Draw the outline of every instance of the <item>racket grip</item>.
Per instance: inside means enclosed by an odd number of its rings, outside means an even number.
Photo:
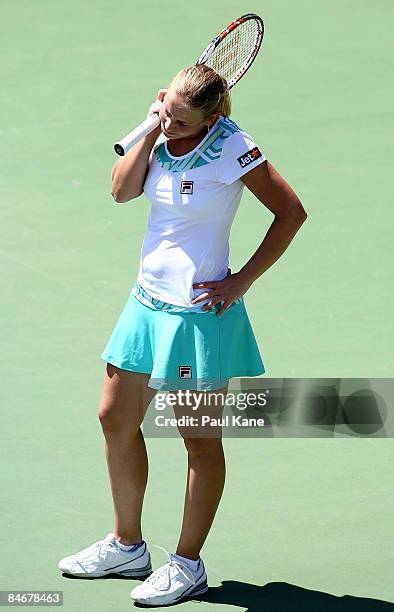
[[[121,140],[114,144],[114,150],[119,156],[123,156],[138,142],[157,127],[159,126],[160,122],[159,115],[155,113],[149,117],[128,134]]]

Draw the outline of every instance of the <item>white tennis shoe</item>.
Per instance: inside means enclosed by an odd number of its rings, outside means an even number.
[[[185,597],[192,597],[208,591],[207,577],[202,559],[199,560],[199,564],[196,572],[192,572],[187,566],[181,563],[163,548],[159,546],[153,545],[167,552],[168,559],[167,563],[157,569],[141,584],[137,586],[131,591],[130,595],[133,600],[137,602],[149,605],[166,605],[178,602]]]
[[[87,548],[73,555],[64,558],[60,561],[58,566],[64,573],[86,578],[102,577],[113,574],[131,577],[138,577],[147,575],[151,570],[151,558],[145,541],[140,546],[129,551],[122,551],[116,544],[116,537],[110,532],[104,540],[99,541]]]

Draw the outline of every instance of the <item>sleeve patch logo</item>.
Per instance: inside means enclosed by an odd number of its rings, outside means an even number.
[[[238,161],[241,167],[243,168],[248,165],[262,156],[262,154],[258,147],[255,147],[243,155],[238,158]]]

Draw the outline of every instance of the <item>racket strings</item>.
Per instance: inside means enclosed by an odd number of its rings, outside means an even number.
[[[215,50],[209,58],[206,64],[212,68],[227,80],[229,86],[235,84],[231,81],[237,80],[235,77],[246,69],[254,56],[254,52],[257,46],[261,36],[261,28],[259,23],[255,19],[251,19],[241,24],[228,34]]]

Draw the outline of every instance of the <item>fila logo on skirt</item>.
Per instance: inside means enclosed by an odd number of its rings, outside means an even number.
[[[179,366],[179,377],[183,379],[186,378],[192,378],[192,370],[191,366]]]
[[[192,181],[183,181],[181,182],[181,186],[180,193],[183,194],[193,194],[193,186],[194,182]]]

